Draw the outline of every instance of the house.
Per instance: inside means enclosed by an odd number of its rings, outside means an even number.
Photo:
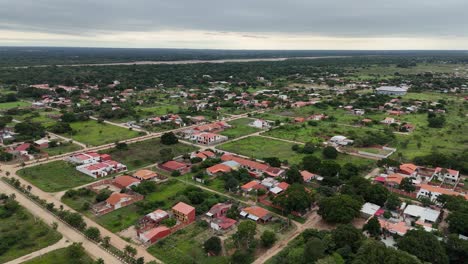
[[[232,206],[232,204],[228,203],[219,203],[215,205],[206,213],[211,228],[217,231],[221,231],[229,229],[237,223],[237,221],[233,219],[226,217],[226,215],[228,211]]]
[[[35,147],[39,148],[40,149],[44,149],[49,147],[50,140],[46,139],[39,139],[41,140],[37,140],[33,142]]]
[[[401,96],[406,94],[408,89],[407,87],[388,86],[382,86],[377,88],[376,87],[375,91],[377,94],[384,95],[394,95]]]
[[[436,177],[439,181],[452,183],[456,183],[459,179],[460,174],[459,171],[455,170],[438,167],[435,170],[432,178]]]
[[[185,203],[181,202],[180,202],[176,204],[176,205],[172,207],[172,211],[175,218],[180,221],[184,223],[191,223],[196,220],[195,219],[195,208]]]
[[[262,188],[262,186],[259,181],[255,180],[253,180],[241,186],[241,190],[245,192],[250,192],[254,190],[258,190],[258,189]]]
[[[461,193],[454,191],[453,190],[440,187],[427,184],[421,184],[419,190],[417,194],[417,197],[426,197],[430,199],[431,201],[436,202],[438,196],[443,194],[453,196],[463,196],[467,201],[468,199],[468,195],[465,195]]]
[[[85,153],[75,154],[69,157],[68,158],[67,160],[72,163],[75,164],[79,165],[95,163],[101,161],[101,155],[95,152],[87,152]]]
[[[195,131],[204,132],[209,132],[220,131],[226,128],[232,127],[230,125],[225,122],[221,121],[219,122],[218,122],[202,125],[194,128]]]
[[[335,135],[337,136],[334,136],[328,141],[334,145],[340,146],[344,146],[352,144],[354,141],[347,138],[347,137],[339,135]]]
[[[232,170],[231,167],[228,166],[224,164],[217,164],[215,165],[210,167],[206,169],[207,174],[212,176],[217,174],[220,173],[227,173],[231,171]]]
[[[240,214],[241,216],[255,221],[264,223],[269,221],[270,219],[271,221],[272,216],[269,211],[261,207],[257,206],[254,206],[250,207],[246,207],[241,210]]]
[[[119,176],[114,179],[113,184],[117,187],[121,189],[128,188],[133,187],[131,186],[136,186],[140,184],[140,180],[137,179],[127,175],[121,175],[123,176]]]
[[[195,132],[190,136],[190,140],[194,141],[198,144],[209,145],[220,143],[225,141],[229,139],[227,138],[229,137],[209,132]]]
[[[228,230],[236,224],[237,222],[236,220],[226,217],[222,216],[222,217],[215,218],[210,221],[210,226],[213,230],[220,231]]]
[[[309,120],[320,121],[325,119],[329,117],[323,114],[314,114],[316,115],[312,115],[307,118],[307,120]]]
[[[361,116],[365,114],[365,110],[363,109],[355,109],[351,110],[351,113],[354,115]]]
[[[315,176],[316,175],[305,170],[304,170],[300,172],[304,182],[310,182]]]
[[[395,119],[390,117],[386,117],[385,119],[381,121],[381,123],[389,125],[397,122],[396,121]]]
[[[207,217],[214,218],[218,218],[226,215],[227,211],[232,207],[232,204],[228,203],[218,203],[211,207],[211,208],[206,214]]]
[[[403,213],[403,214],[405,218],[409,218],[413,220],[420,220],[425,223],[430,223],[432,224],[437,222],[439,218],[440,214],[440,211],[438,211],[428,208],[415,205],[408,205],[405,209]]]
[[[262,119],[257,119],[255,120],[251,123],[249,125],[256,128],[263,129],[267,129],[271,128],[271,126],[269,122]]]
[[[160,168],[170,172],[178,171],[182,174],[189,172],[190,166],[184,163],[172,160],[170,161],[168,161],[158,166],[160,167]]]
[[[107,160],[109,161],[97,162],[99,163],[86,164],[80,165],[76,167],[77,170],[85,174],[94,178],[104,177],[111,174],[126,171],[127,167],[124,165],[118,162],[111,160]]]
[[[392,222],[391,220],[385,220],[387,219],[378,218],[381,228],[387,231],[392,234],[396,234],[400,236],[404,236],[409,230],[414,229],[413,227],[409,226],[403,221]]]
[[[135,178],[139,179],[140,181],[151,180],[158,177],[158,174],[150,170],[146,169],[141,169],[143,170],[139,170],[132,175]]]
[[[289,186],[289,184],[285,182],[282,182],[278,184],[274,187],[269,190],[271,192],[275,195],[277,195],[287,190]]]
[[[137,232],[138,236],[139,234],[157,226],[165,219],[169,218],[169,214],[166,211],[159,209],[147,214],[138,221],[138,226]]]
[[[203,116],[195,116],[190,118],[192,122],[196,123],[197,124],[202,123],[206,121],[206,118]]]
[[[360,211],[362,217],[366,219],[367,219],[374,216],[380,209],[380,206],[372,203],[366,202],[362,207]]]
[[[229,154],[224,154],[221,158],[222,161],[234,161],[238,163],[243,168],[247,169],[252,174],[256,176],[258,176],[264,173],[270,176],[274,177],[281,176],[284,172],[285,171],[279,168],[270,167],[269,165],[250,160],[239,157]]]
[[[414,177],[417,175],[417,170],[418,172],[419,167],[411,163],[404,163],[399,166],[399,171],[404,174]]]
[[[212,158],[216,157],[216,154],[208,150],[204,150],[206,151],[194,152],[191,154],[191,158],[193,158],[197,157],[203,159],[201,160],[206,160],[208,158]]]
[[[395,188],[399,188],[399,186],[404,178],[406,178],[406,177],[400,174],[390,174],[392,175],[388,175],[385,179],[385,186]]]
[[[147,232],[139,234],[139,238],[145,243],[154,243],[159,240],[167,236],[171,233],[171,229],[165,226],[159,226],[152,229]]]
[[[120,193],[114,192],[104,201],[96,204],[92,206],[92,210],[97,216],[103,215],[118,209],[129,205],[138,201],[140,201],[144,198],[143,196],[138,194],[134,194]]]

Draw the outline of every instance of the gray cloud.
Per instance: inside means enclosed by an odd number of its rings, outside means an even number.
[[[466,15],[468,8],[468,1],[464,0],[327,0],[241,0],[235,1],[215,0],[40,0],[0,0],[0,29],[90,36],[102,33],[123,32],[150,32],[164,30],[198,30],[220,32],[242,32],[246,37],[262,38],[262,33],[281,33],[318,35],[344,37],[386,37],[390,36],[437,37],[453,36],[468,37],[468,19]]]

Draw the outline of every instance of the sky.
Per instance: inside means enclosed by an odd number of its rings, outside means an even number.
[[[97,0],[0,0],[0,46],[56,46],[89,47],[156,48],[256,49],[349,50],[440,49],[468,49],[468,0],[462,0],[262,0]]]

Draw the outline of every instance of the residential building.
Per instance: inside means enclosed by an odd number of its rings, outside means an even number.
[[[263,208],[258,206],[254,206],[250,207],[247,207],[242,209],[240,213],[241,216],[255,221],[264,223],[269,221],[270,219],[271,221],[272,216],[270,212]]]
[[[97,178],[104,177],[111,174],[125,171],[128,169],[125,165],[118,162],[111,160],[107,160],[109,161],[97,162],[99,163],[85,164],[76,167],[77,170],[85,174],[94,178]]]
[[[186,223],[190,223],[194,221],[196,216],[195,213],[195,208],[185,203],[181,202],[178,203],[172,207],[172,211],[175,218],[176,218],[181,222]]]
[[[189,171],[190,167],[191,166],[184,163],[172,160],[170,161],[168,161],[158,166],[160,167],[160,168],[170,172],[177,171],[178,171],[182,174],[186,173]]]
[[[198,144],[207,145],[211,145],[223,142],[229,139],[228,138],[228,137],[221,135],[213,133],[207,132],[195,132],[190,136],[190,140],[195,142]]]
[[[140,181],[151,180],[158,177],[158,174],[150,170],[146,169],[141,169],[143,170],[139,170],[132,175],[135,178],[139,179]]]
[[[231,171],[232,170],[231,167],[228,166],[224,164],[217,164],[215,165],[210,167],[206,169],[207,174],[213,176],[222,173],[227,173]]]
[[[455,170],[438,167],[434,170],[433,178],[435,177],[440,181],[447,183],[454,183],[458,182],[460,174],[459,171]]]
[[[138,235],[141,240],[145,243],[149,243],[150,244],[154,243],[163,238],[167,236],[171,233],[171,229],[165,226],[159,226],[152,229],[147,232],[143,233],[141,233]]]
[[[362,207],[360,211],[362,217],[366,219],[367,219],[374,216],[380,209],[380,206],[372,203],[366,202]]]
[[[114,179],[113,184],[117,187],[121,189],[128,188],[133,187],[131,186],[136,186],[140,184],[140,180],[137,179],[127,175],[121,175],[123,176],[119,176]]]
[[[404,211],[403,213],[406,218],[409,218],[416,221],[416,220],[420,220],[424,223],[430,223],[432,224],[437,222],[439,218],[440,214],[440,211],[438,211],[428,208],[415,205],[408,205]]]
[[[249,124],[250,126],[261,129],[267,129],[271,128],[271,126],[269,122],[265,120],[261,119],[257,119],[255,120]]]
[[[377,94],[388,95],[394,95],[401,96],[406,94],[408,89],[407,87],[388,86],[382,86],[377,88],[376,87],[375,91]]]
[[[169,215],[166,211],[159,209],[156,210],[147,214],[138,221],[138,227],[137,232],[138,236],[141,232],[142,233],[159,225],[164,219],[169,219]]]

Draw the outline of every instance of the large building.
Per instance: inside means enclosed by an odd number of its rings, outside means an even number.
[[[375,91],[377,94],[388,95],[397,95],[399,96],[404,95],[406,94],[408,89],[407,87],[389,86],[383,86],[376,88]]]
[[[195,213],[195,208],[189,205],[182,202],[180,202],[173,207],[172,206],[172,211],[175,218],[176,218],[180,221],[186,223],[190,223],[194,221],[196,216]]]

